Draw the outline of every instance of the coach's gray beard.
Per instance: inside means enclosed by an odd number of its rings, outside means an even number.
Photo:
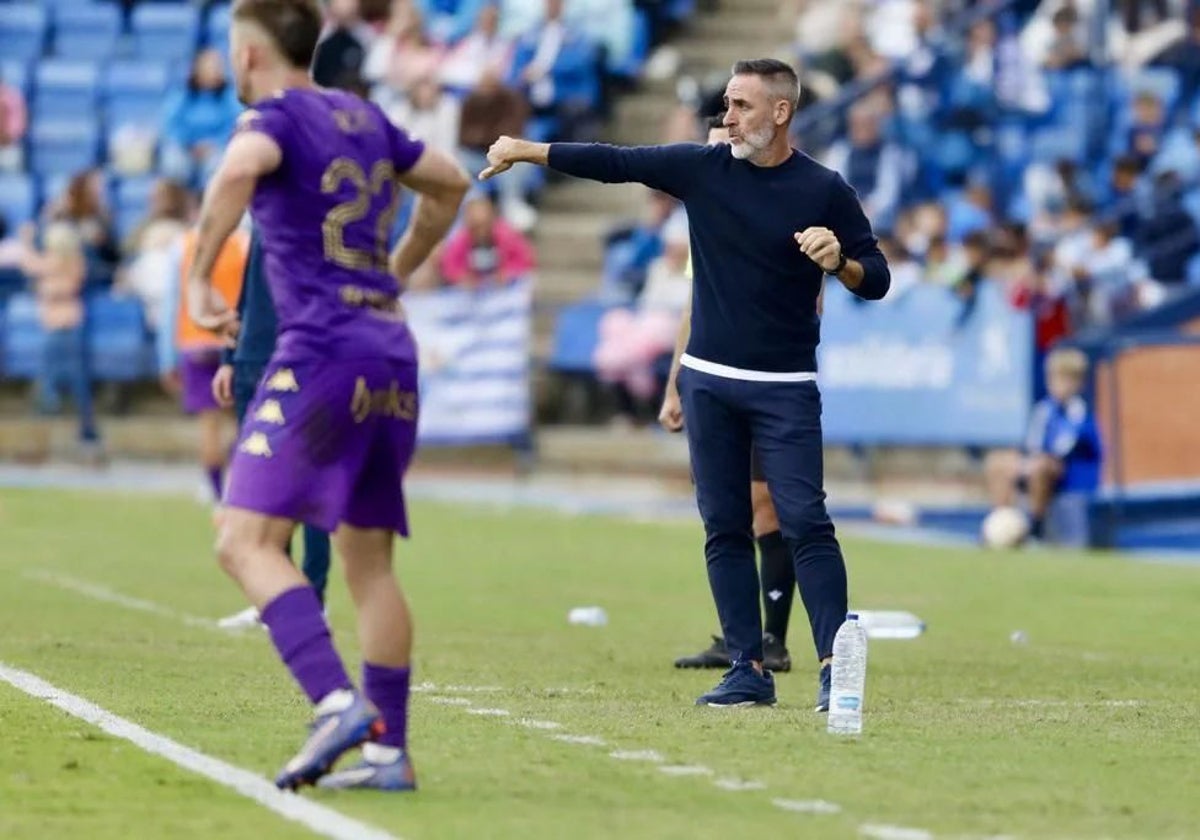
[[[768,130],[744,135],[740,138],[742,142],[737,144],[732,144],[731,149],[733,156],[738,159],[745,160],[751,159],[769,146],[772,138],[772,133]]]

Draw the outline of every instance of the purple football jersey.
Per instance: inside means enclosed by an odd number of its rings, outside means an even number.
[[[396,177],[415,166],[425,147],[391,124],[378,107],[346,92],[318,89],[292,89],[259,103],[241,117],[238,131],[258,131],[271,137],[283,152],[280,168],[259,181],[250,210],[262,243],[266,275],[278,316],[277,361],[383,358],[415,362],[415,348],[406,326],[390,306],[398,295],[398,285],[387,269],[390,236],[400,204],[402,189]]]

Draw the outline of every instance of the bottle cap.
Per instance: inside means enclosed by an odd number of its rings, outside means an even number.
[[[852,612],[847,613],[846,620],[851,621],[857,621],[859,618],[859,614]]]

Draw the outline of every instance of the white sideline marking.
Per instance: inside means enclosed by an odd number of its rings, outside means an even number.
[[[772,804],[783,810],[800,813],[815,814],[823,814],[827,815],[840,813],[842,809],[840,805],[823,800],[793,800],[776,798],[772,800]]]
[[[605,746],[606,742],[600,737],[588,735],[555,734],[550,736],[553,740],[571,744],[590,746]]]
[[[72,592],[97,601],[109,603],[129,609],[179,621],[186,625],[213,630],[219,629],[215,621],[185,614],[153,602],[125,595],[98,584],[60,573],[44,571],[30,571],[24,573],[27,578]]]
[[[109,712],[82,698],[62,690],[32,674],[0,663],[0,679],[29,696],[42,700],[69,714],[133,744],[148,753],[162,757],[178,766],[207,778],[322,836],[336,840],[400,840],[396,836],[342,814],[316,802],[277,789],[271,782],[251,772],[194,750]]]
[[[429,698],[429,702],[441,705],[454,706],[468,706],[472,703],[468,698],[444,696],[434,696]]]
[[[1000,698],[962,698],[956,702],[968,705],[976,705],[988,707],[997,707],[1064,708],[1078,709],[1091,708],[1126,708],[1139,707],[1145,705],[1144,701],[1130,699],[1118,700],[1080,701],[1040,699]]]
[[[658,768],[660,772],[673,776],[705,776],[713,774],[713,770],[705,766],[695,765],[666,765]]]
[[[470,714],[482,716],[505,717],[511,714],[508,710],[497,708],[466,708],[465,711]]]
[[[715,780],[714,784],[717,788],[728,791],[735,792],[763,790],[767,787],[764,782],[752,780],[743,780],[735,778],[721,778]]]
[[[655,763],[663,763],[666,759],[662,754],[654,750],[617,750],[610,753],[610,757],[616,760],[631,761],[639,761]]]
[[[880,840],[932,840],[934,834],[923,829],[905,827],[886,824],[864,824],[859,827],[859,833],[863,836]]]
[[[508,690],[500,686],[472,686],[450,685],[439,685],[426,681],[415,685],[411,688],[411,692],[424,692],[454,694],[473,693],[479,694],[486,693],[506,693]]]
[[[517,724],[526,728],[538,730],[552,730],[562,728],[562,724],[552,721],[547,721],[525,718],[521,718],[516,721]]]

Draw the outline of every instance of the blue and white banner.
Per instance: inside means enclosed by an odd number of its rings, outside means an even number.
[[[526,279],[507,285],[476,289],[452,288],[406,294],[402,300],[420,351],[420,407],[418,439],[422,445],[461,445],[518,441],[529,435],[531,419],[530,356],[532,321],[532,280]]]
[[[927,285],[910,288],[897,298],[876,302],[859,302],[836,283],[826,289],[819,356],[819,381],[823,398],[823,426],[825,438],[830,443],[874,445],[1017,445],[1022,439],[1031,405],[1033,330],[1030,314],[1012,308],[998,288],[984,283],[972,307],[945,288]]]

